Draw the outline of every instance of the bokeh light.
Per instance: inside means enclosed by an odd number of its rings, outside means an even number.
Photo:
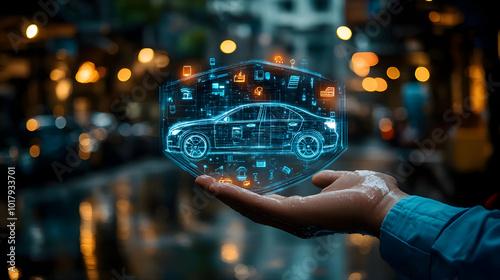
[[[40,147],[37,145],[32,145],[29,150],[30,155],[34,158],[37,158],[40,154]]]
[[[232,263],[238,260],[239,256],[238,249],[235,244],[231,243],[227,243],[223,245],[221,249],[221,257],[223,261],[228,263]]]
[[[398,68],[396,67],[390,66],[392,67],[388,67],[386,73],[389,78],[394,80],[399,78],[400,76],[400,72]]]
[[[38,34],[38,28],[36,24],[30,24],[26,29],[26,37],[30,39],[31,39],[37,36]]]
[[[81,152],[85,153],[89,153],[92,151],[93,147],[92,139],[90,137],[88,133],[81,133],[79,137],[79,148]]]
[[[362,82],[362,86],[365,91],[372,92],[376,90],[377,88],[377,82],[374,78],[370,77],[365,77]]]
[[[386,90],[388,86],[387,87],[387,83],[383,78],[377,77],[376,79],[375,77],[376,84],[377,82],[376,91],[381,92],[385,91]]]
[[[364,77],[368,75],[370,71],[370,67],[368,63],[363,57],[357,56],[353,56],[350,63],[350,67],[353,72],[360,77]]]
[[[78,154],[79,156],[82,160],[86,160],[90,158],[91,152],[89,151],[85,151],[81,149],[79,149]]]
[[[348,278],[348,280],[361,280],[362,278],[362,274],[358,272],[354,272],[350,274]]]
[[[66,73],[62,70],[58,68],[54,69],[50,72],[50,79],[53,81],[57,81],[63,78],[65,78]]]
[[[154,51],[150,48],[144,48],[139,52],[138,57],[139,62],[143,63],[147,63],[151,61],[153,59],[154,55]]]
[[[379,122],[379,128],[382,132],[386,132],[392,129],[393,124],[391,120],[388,118],[381,118]]]
[[[435,11],[431,11],[428,16],[430,21],[435,23],[440,21],[441,17],[439,13]]]
[[[68,79],[63,79],[58,82],[55,88],[56,97],[61,101],[65,101],[71,93],[72,89],[72,84],[70,80]]]
[[[94,83],[98,81],[100,77],[99,73],[95,68],[95,64],[89,61],[85,61],[87,62],[82,63],[77,72],[75,76],[75,79],[80,83]]]
[[[371,52],[356,52],[358,53],[354,53],[352,57],[352,60],[362,59],[366,61],[366,63],[370,66],[376,66],[374,65],[378,64],[379,60],[378,56],[375,53]]]
[[[415,71],[415,76],[417,80],[421,82],[425,82],[430,78],[430,74],[429,70],[425,67],[421,66],[422,67],[418,67]]]
[[[379,128],[381,132],[381,138],[387,141],[393,139],[395,135],[395,132],[393,127],[393,123],[391,119],[387,118],[381,118],[379,122]]]
[[[22,275],[22,274],[18,268],[17,267],[13,267],[9,269],[8,268],[8,273],[9,277],[11,280],[15,280],[19,279]]]
[[[346,26],[341,26],[337,28],[336,32],[338,37],[343,40],[349,40],[351,38],[352,34],[352,33],[351,29]]]
[[[225,40],[220,44],[220,48],[222,52],[228,54],[232,53],[236,50],[237,46],[235,42],[231,40]]]
[[[38,120],[33,119],[29,119],[26,123],[26,127],[28,131],[36,131],[34,130],[38,129],[39,125],[37,121]]]
[[[117,77],[119,81],[124,82],[129,80],[131,76],[131,70],[127,68],[121,68],[117,74]]]
[[[67,122],[65,118],[61,116],[60,116],[56,118],[55,123],[56,127],[60,129],[62,129],[66,126]]]

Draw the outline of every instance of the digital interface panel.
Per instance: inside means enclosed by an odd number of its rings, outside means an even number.
[[[229,66],[215,68],[215,59],[210,59],[212,69],[202,73],[192,73],[193,68],[185,65],[181,72],[182,79],[168,82],[160,87],[161,127],[161,145],[163,152],[180,166],[194,176],[206,174],[215,178],[221,182],[231,183],[258,193],[274,193],[306,179],[325,168],[338,158],[347,148],[347,121],[345,111],[344,85],[331,81],[316,73],[303,69],[278,63],[256,60],[249,61]]]

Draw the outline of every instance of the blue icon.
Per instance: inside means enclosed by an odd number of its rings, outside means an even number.
[[[182,99],[185,100],[191,100],[192,98],[192,89],[184,88],[182,88],[181,91],[182,95]]]
[[[245,181],[247,178],[247,174],[246,176],[247,170],[248,169],[243,166],[239,166],[241,167],[238,167],[237,171],[238,173],[236,177],[239,181]]]
[[[264,70],[260,69],[256,70],[255,69],[254,80],[259,81],[265,80],[264,79]]]
[[[283,166],[283,168],[281,169],[283,173],[288,174],[290,174],[292,170],[288,167],[287,166]]]
[[[212,176],[221,182],[231,183],[259,193],[269,193],[276,192],[308,178],[329,165],[347,149],[347,121],[345,111],[345,97],[343,84],[328,80],[318,74],[302,68],[256,60],[252,60],[229,66],[213,68],[207,72],[195,73],[185,78],[166,83],[160,87],[161,127],[161,146],[164,153],[179,165],[194,176],[205,174]],[[210,59],[210,65],[214,67],[215,60]]]
[[[220,167],[216,168],[214,174],[222,174],[222,172],[224,168],[224,167],[222,164]]]
[[[300,80],[300,76],[297,76],[294,75],[290,76],[288,84],[288,88],[291,89],[296,89],[298,86]]]

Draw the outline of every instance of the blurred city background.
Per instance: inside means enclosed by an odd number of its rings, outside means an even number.
[[[377,238],[359,235],[338,235],[308,240],[299,239],[275,229],[254,224],[196,188],[192,177],[162,155],[159,149],[159,85],[188,64],[196,73],[210,69],[209,58],[215,58],[218,65],[227,65],[250,59],[272,60],[279,55],[287,65],[292,58],[300,66],[346,84],[349,127],[349,149],[329,168],[340,170],[368,169],[388,173],[397,178],[403,191],[460,206],[481,205],[500,188],[495,172],[499,168],[500,100],[500,28],[495,1],[433,0],[154,0],[144,1],[122,0],[41,0],[4,2],[0,17],[0,163],[5,176],[8,166],[16,166],[16,268],[7,275],[13,279],[395,279],[395,275],[379,255]],[[306,195],[318,192],[308,181],[284,191],[283,195]],[[4,190],[1,214],[2,223],[1,244],[6,246],[7,194]]]

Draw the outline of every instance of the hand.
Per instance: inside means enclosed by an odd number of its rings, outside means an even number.
[[[383,220],[389,211],[399,200],[408,195],[398,189],[396,179],[386,174],[369,171],[331,171],[327,170],[318,173],[312,177],[312,183],[323,190],[320,193],[306,197],[296,196],[286,197],[275,194],[263,196],[231,184],[217,182],[214,178],[207,176],[201,176],[196,179],[196,183],[202,188],[210,192],[227,205],[255,222],[281,229],[302,238],[306,238],[335,233],[350,233],[354,232],[368,234],[378,237]]]

